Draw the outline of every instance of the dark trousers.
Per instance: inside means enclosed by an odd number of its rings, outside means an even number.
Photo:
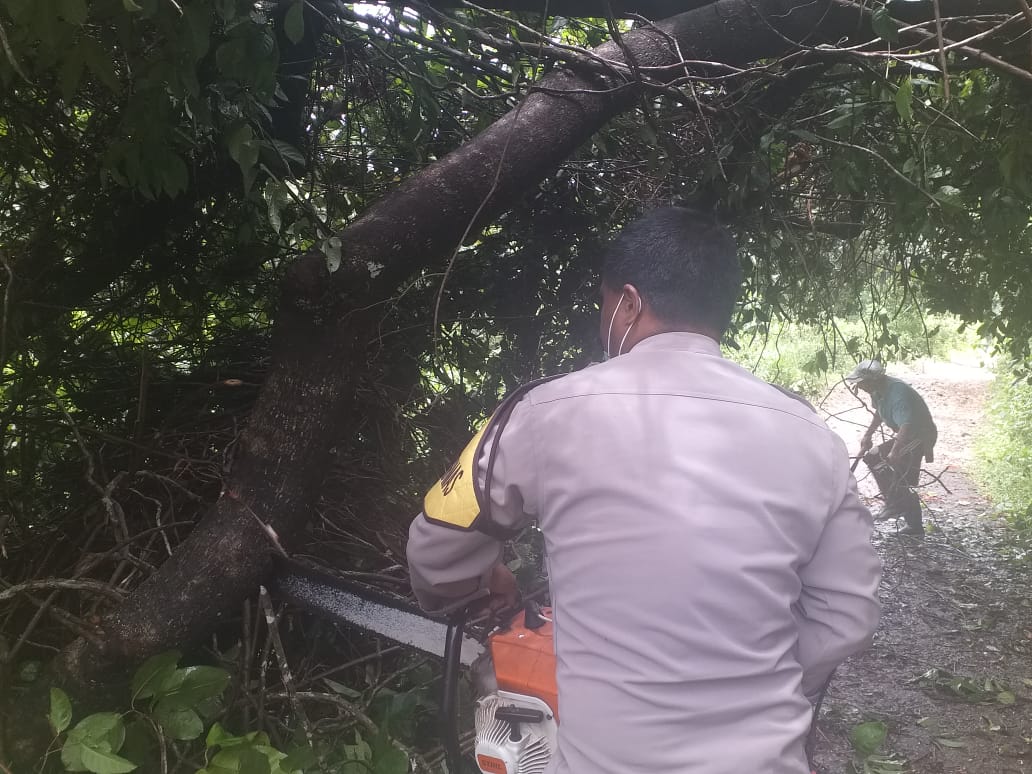
[[[885,461],[895,442],[890,440],[881,444],[864,456],[864,461],[873,475],[884,499],[887,511],[903,516],[908,526],[917,527],[922,526],[921,506],[919,498],[912,488],[918,486],[923,450],[922,444],[915,442],[912,449],[905,451],[894,466]]]

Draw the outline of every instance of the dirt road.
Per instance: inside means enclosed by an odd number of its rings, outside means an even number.
[[[926,464],[921,490],[929,533],[924,539],[897,537],[893,523],[878,523],[875,542],[885,562],[881,594],[884,618],[872,649],[839,668],[825,700],[816,755],[823,774],[848,773],[854,756],[848,737],[858,723],[880,720],[889,731],[878,756],[906,764],[902,770],[869,758],[865,772],[911,771],[915,773],[1032,774],[1032,603],[1028,593],[1032,564],[1012,548],[1005,528],[970,479],[974,436],[980,423],[991,374],[974,363],[953,362],[889,369],[918,389],[926,399],[941,431],[934,464]],[[870,414],[841,384],[820,405],[822,411],[854,455]],[[861,492],[875,511],[877,489],[861,461],[857,471]]]

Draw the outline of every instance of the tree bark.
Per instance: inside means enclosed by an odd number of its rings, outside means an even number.
[[[274,367],[267,376],[218,501],[167,562],[97,628],[103,644],[100,648],[80,638],[61,654],[56,664],[59,677],[79,686],[100,681],[154,653],[201,638],[227,610],[234,610],[267,571],[272,554],[292,542],[304,524],[329,465],[330,447],[342,428],[350,376],[345,369],[361,343],[345,325],[331,319],[332,297],[318,289],[330,287],[326,265],[308,261],[298,265],[288,278],[273,342]]]
[[[290,270],[275,331],[274,360],[219,501],[172,558],[99,625],[102,646],[76,641],[57,660],[58,671],[72,684],[86,685],[114,669],[125,668],[160,650],[197,641],[254,589],[270,566],[269,555],[276,547],[262,524],[274,530],[278,542],[288,549],[309,518],[328,464],[330,444],[343,432],[352,402],[350,364],[362,362],[367,343],[375,338],[376,306],[391,297],[403,280],[448,258],[466,233],[487,221],[544,178],[609,119],[632,106],[641,93],[638,84],[617,77],[563,70],[544,78],[520,106],[458,150],[408,180],[340,234],[347,260],[331,276],[321,255],[302,256]],[[860,14],[828,0],[722,0],[625,35],[623,42],[641,68],[678,65],[678,47],[686,58],[741,65],[790,52],[800,40],[807,45],[852,34],[859,29]],[[622,49],[612,41],[594,50],[597,57],[623,62]],[[673,69],[671,79],[685,71]]]

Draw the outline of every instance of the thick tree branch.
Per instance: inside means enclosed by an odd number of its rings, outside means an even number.
[[[632,106],[641,92],[641,83],[596,75],[583,75],[563,69],[545,78],[520,106],[459,149],[406,182],[361,217],[341,235],[353,270],[337,272],[333,281],[341,290],[354,288],[371,263],[380,269],[370,288],[373,299],[388,298],[403,279],[455,248],[475,213],[486,223],[516,197],[552,172],[571,153],[614,116]],[[640,68],[668,68],[671,79],[685,74],[676,68],[681,51],[687,59],[742,65],[792,52],[793,41],[820,42],[856,29],[860,11],[821,1],[779,0],[723,0],[623,35],[624,47],[633,53]],[[625,64],[623,50],[613,41],[592,52],[599,59]]]

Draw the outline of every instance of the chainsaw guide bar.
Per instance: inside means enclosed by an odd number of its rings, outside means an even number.
[[[271,585],[274,592],[280,598],[343,623],[443,659],[448,626],[447,620],[428,615],[407,601],[358,583],[330,575],[293,562],[278,559]],[[486,650],[482,643],[467,635],[463,635],[459,660],[463,666],[470,666]]]

